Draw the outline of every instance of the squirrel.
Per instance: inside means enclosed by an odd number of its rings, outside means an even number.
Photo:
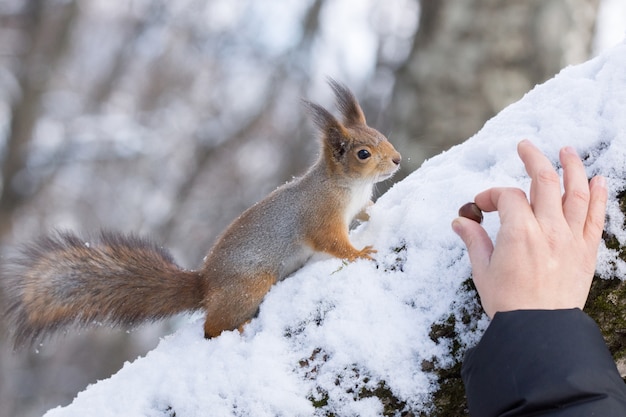
[[[248,209],[229,225],[216,241],[198,270],[186,270],[177,266],[169,252],[148,240],[135,236],[103,231],[93,240],[85,240],[69,232],[55,232],[23,247],[19,255],[5,266],[3,282],[8,303],[4,314],[10,325],[16,347],[33,342],[70,325],[85,326],[96,323],[128,327],[189,311],[205,311],[204,336],[210,339],[227,330],[240,329],[256,315],[263,299],[273,285],[298,269],[317,251],[350,261],[371,259],[376,250],[369,245],[359,250],[349,240],[349,223],[370,204],[374,184],[389,178],[398,170],[401,156],[383,134],[367,125],[363,111],[352,92],[344,85],[329,78],[342,118],[341,122],[320,105],[304,101],[321,135],[321,152],[317,161],[303,176],[285,184]]]

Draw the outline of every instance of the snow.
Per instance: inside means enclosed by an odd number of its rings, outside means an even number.
[[[476,193],[492,186],[515,186],[528,190],[529,181],[516,153],[516,145],[523,137],[532,140],[558,167],[558,149],[572,144],[584,159],[588,175],[606,175],[610,193],[607,230],[625,245],[624,217],[619,210],[615,195],[626,187],[626,45],[622,43],[585,64],[567,68],[486,123],[482,130],[464,143],[424,163],[422,167],[381,197],[371,209],[371,219],[351,233],[356,247],[372,244],[378,249],[377,262],[361,261],[345,265],[341,260],[318,257],[272,289],[261,306],[260,315],[247,326],[243,334],[232,331],[210,341],[202,338],[202,317],[194,317],[183,328],[162,340],[158,347],[145,356],[125,365],[118,373],[85,389],[69,406],[48,411],[47,417],[98,415],[103,416],[249,416],[296,416],[325,415],[331,412],[341,416],[381,416],[384,408],[378,397],[357,395],[383,384],[413,410],[427,409],[429,396],[437,389],[436,376],[422,369],[424,360],[445,366],[454,360],[454,348],[445,342],[436,343],[429,335],[433,324],[461,314],[474,303],[474,294],[464,289],[463,283],[471,274],[465,247],[449,226],[460,205],[472,200]],[[604,246],[600,249],[598,271],[603,277],[616,273],[626,277],[626,264]],[[467,326],[456,326],[464,348],[475,344],[488,322],[484,316]],[[494,237],[499,225],[497,214],[486,214],[484,227]]]

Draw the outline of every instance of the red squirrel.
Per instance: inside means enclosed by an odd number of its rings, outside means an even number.
[[[5,266],[3,282],[8,305],[5,313],[17,346],[31,343],[59,329],[72,324],[86,326],[96,322],[114,325],[131,326],[188,311],[205,310],[204,335],[208,338],[218,336],[222,331],[239,329],[256,315],[259,305],[272,286],[298,269],[316,252],[323,252],[344,260],[371,259],[376,250],[369,246],[357,250],[349,240],[349,224],[371,201],[373,185],[391,177],[399,167],[401,157],[384,135],[367,125],[362,109],[352,93],[343,85],[331,79],[329,83],[334,92],[342,121],[317,104],[305,102],[321,135],[321,155],[315,164],[301,177],[280,187],[244,212],[222,233],[208,253],[201,268],[197,270],[185,270],[177,266],[168,252],[147,240],[135,236],[101,231],[97,239],[86,241],[71,233],[58,233],[44,237],[24,247],[19,255]]]

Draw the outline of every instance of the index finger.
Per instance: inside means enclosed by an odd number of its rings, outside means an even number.
[[[475,196],[475,202],[481,210],[487,212],[498,211],[500,219],[502,225],[507,224],[515,224],[525,222],[529,218],[535,218],[525,193],[520,188],[496,187],[484,191]]]
[[[552,164],[540,150],[528,140],[523,140],[518,145],[518,153],[524,164],[527,172],[531,178],[530,199],[530,204],[537,219],[540,223],[550,223],[562,220],[563,216],[561,193],[560,178]]]

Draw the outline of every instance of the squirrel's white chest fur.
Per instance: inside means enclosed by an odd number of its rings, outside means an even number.
[[[345,211],[345,221],[348,226],[359,212],[366,207],[371,198],[373,189],[373,183],[364,181],[356,184],[351,188],[350,199]]]

